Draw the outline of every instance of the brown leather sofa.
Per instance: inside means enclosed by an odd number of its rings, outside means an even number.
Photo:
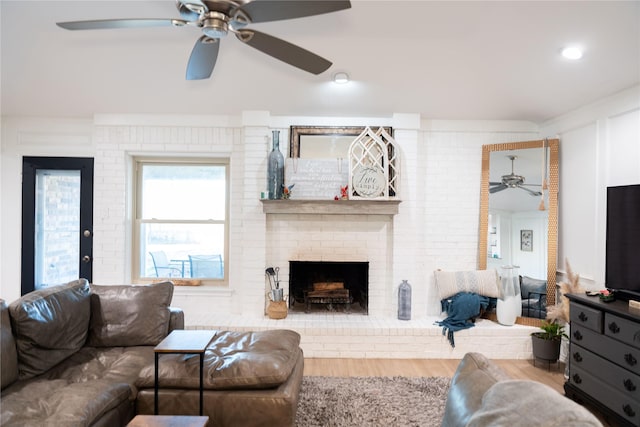
[[[141,369],[153,362],[153,348],[173,329],[182,329],[184,325],[183,311],[169,307],[173,294],[173,283],[166,282],[145,286],[92,286],[84,278],[64,285],[43,289],[28,294],[10,304],[1,303],[1,339],[2,351],[1,366],[2,404],[0,410],[0,424],[4,426],[124,426],[135,414],[136,390],[134,385]]]
[[[125,426],[137,413],[148,414],[153,412],[153,384],[154,348],[171,330],[184,328],[184,313],[169,306],[174,291],[172,282],[143,285],[95,286],[82,279],[64,285],[35,291],[7,305],[0,299],[1,388],[0,426]],[[216,332],[206,353],[204,412],[218,425],[293,425],[302,376],[303,360],[298,334],[291,331],[269,331],[250,333]],[[160,366],[160,412],[164,414],[197,414],[199,401],[198,386],[198,358],[187,355],[162,355]]]
[[[497,365],[479,353],[467,353],[458,366],[451,383],[447,398],[442,427],[478,427],[509,426],[532,427],[602,427],[600,421],[586,409],[548,386],[538,382],[529,380],[514,380]]]

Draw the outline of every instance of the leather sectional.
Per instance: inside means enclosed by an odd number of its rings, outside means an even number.
[[[174,284],[165,282],[148,285],[90,285],[84,278],[64,285],[39,290],[26,295],[8,305],[0,299],[1,325],[1,393],[0,424],[4,426],[124,426],[137,414],[153,414],[154,390],[154,348],[171,330],[184,328],[184,313],[179,309],[170,307]],[[217,330],[205,354],[204,412],[215,426],[236,425],[294,425],[304,361],[297,332],[283,330],[241,333]],[[160,414],[197,414],[199,402],[197,355],[161,355],[160,360]]]

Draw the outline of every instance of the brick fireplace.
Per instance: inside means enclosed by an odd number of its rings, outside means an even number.
[[[394,316],[397,286],[394,282],[393,268],[394,214],[312,214],[278,213],[266,215],[266,244],[267,264],[280,267],[281,286],[290,291],[294,289],[294,301],[301,298],[297,286],[299,272],[291,266],[310,261],[318,263],[325,263],[324,267],[333,267],[341,263],[348,265],[362,264],[367,266],[367,272],[363,274],[367,279],[366,291],[362,289],[353,290],[366,295],[366,300],[359,296],[355,308],[362,302],[368,315],[378,317]],[[306,282],[301,286],[309,286],[308,278],[301,278]],[[332,274],[328,279],[336,278]]]

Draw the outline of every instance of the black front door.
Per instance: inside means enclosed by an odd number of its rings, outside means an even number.
[[[92,279],[93,199],[93,158],[43,157],[23,157],[22,209],[22,262],[21,291],[23,295],[34,290],[62,284],[80,278]]]

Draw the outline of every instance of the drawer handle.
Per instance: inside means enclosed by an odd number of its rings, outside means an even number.
[[[573,357],[574,361],[579,362],[581,362],[583,359],[579,352],[575,352],[573,355]]]
[[[625,388],[629,391],[635,391],[636,389],[636,387],[632,381],[633,380],[627,379],[623,382]]]
[[[633,366],[637,364],[637,359],[630,353],[628,353],[624,355],[624,360],[631,366]]]
[[[581,331],[576,331],[573,333],[573,337],[578,341],[582,340],[583,337],[581,333],[579,332]]]
[[[614,322],[613,322],[608,325],[609,330],[614,334],[615,334],[619,333],[620,329],[616,323]]]
[[[575,374],[574,373],[573,378],[574,383],[579,384],[581,384],[582,380],[580,376],[578,375],[580,374]]]
[[[588,320],[588,316],[583,312],[582,311],[578,317],[578,319],[582,321],[582,322],[586,322]]]
[[[634,417],[636,414],[629,404],[625,404],[624,406],[623,404],[623,410],[626,415],[630,417]]]

